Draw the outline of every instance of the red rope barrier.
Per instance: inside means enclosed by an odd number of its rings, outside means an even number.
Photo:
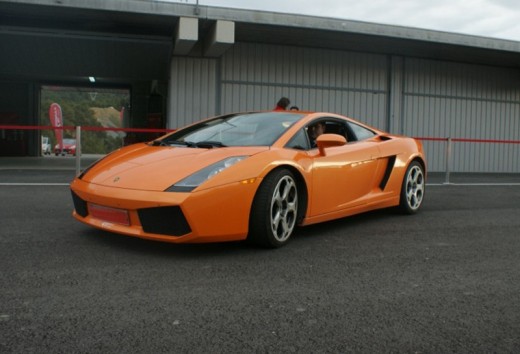
[[[516,140],[505,140],[485,139],[475,139],[457,138],[453,138],[452,141],[457,142],[466,142],[485,143],[496,143],[515,144],[520,144],[520,141]]]
[[[452,143],[453,142],[460,142],[481,143],[493,143],[514,144],[520,144],[520,140],[508,140],[486,139],[481,139],[459,138],[451,138]],[[449,138],[444,138],[424,137],[413,137],[418,140],[429,141],[447,141],[448,139]]]
[[[83,126],[81,128],[82,131],[112,131],[135,132],[141,132],[145,133],[154,132],[163,132],[165,133],[174,131],[176,129],[166,129],[144,128],[107,128],[103,127]],[[63,126],[59,127],[49,126],[38,126],[16,125],[0,125],[0,129],[23,130],[52,130],[56,129],[63,130],[69,130],[73,131],[77,128],[74,126]]]
[[[427,137],[414,137],[414,139],[426,141],[446,141],[449,139],[445,138],[441,138]]]
[[[88,126],[82,126],[81,131],[114,131],[131,132],[154,133],[167,133],[177,130],[175,129],[165,129],[143,128],[112,128]],[[73,131],[77,128],[74,126],[64,126],[60,127],[46,126],[11,125],[0,125],[0,129],[13,130],[52,130],[56,129]],[[508,140],[486,139],[455,138],[454,138],[450,138],[452,142],[486,143],[513,144],[520,144],[520,140]],[[414,137],[415,139],[425,141],[447,141],[449,138],[431,137]]]

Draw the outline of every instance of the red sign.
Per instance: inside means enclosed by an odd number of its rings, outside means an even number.
[[[56,103],[51,103],[49,110],[49,117],[51,125],[54,127],[54,133],[60,148],[60,152],[63,148],[63,129],[60,128],[64,126],[63,125],[62,111],[60,105]]]

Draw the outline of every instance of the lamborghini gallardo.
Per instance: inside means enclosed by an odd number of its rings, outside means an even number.
[[[382,208],[394,208],[408,214],[416,213],[423,203],[426,180],[426,161],[421,142],[411,138],[390,134],[341,115],[329,113],[290,111],[236,113],[210,118],[175,131],[149,142],[127,146],[109,154],[82,171],[70,184],[74,206],[73,216],[85,224],[111,232],[152,240],[179,243],[217,242],[247,240],[255,244],[271,248],[284,246],[301,227]]]

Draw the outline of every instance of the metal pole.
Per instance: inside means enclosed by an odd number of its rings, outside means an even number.
[[[445,184],[450,184],[450,174],[451,156],[452,144],[451,137],[448,137],[447,139],[446,150],[446,169]]]
[[[80,175],[81,169],[81,126],[76,126],[76,156],[75,163],[76,161],[75,168],[76,176]]]

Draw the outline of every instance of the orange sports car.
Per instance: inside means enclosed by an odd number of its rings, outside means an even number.
[[[389,134],[338,114],[292,111],[237,113],[215,117],[188,126],[150,142],[136,144],[119,149],[93,164],[76,177],[71,184],[75,218],[94,227],[113,232],[153,240],[178,243],[189,242],[220,242],[246,239],[267,247],[279,247],[286,244],[297,227],[326,221],[381,208],[397,207],[406,213],[414,213],[421,207],[425,191],[426,161],[421,143],[411,138]]]

